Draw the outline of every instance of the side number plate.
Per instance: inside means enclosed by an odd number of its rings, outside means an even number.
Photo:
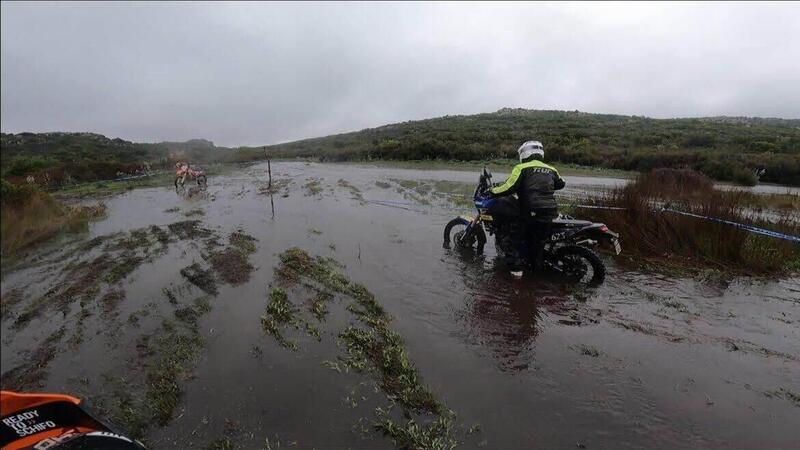
[[[614,238],[613,242],[614,248],[617,255],[619,255],[621,252],[621,246],[618,240]]]

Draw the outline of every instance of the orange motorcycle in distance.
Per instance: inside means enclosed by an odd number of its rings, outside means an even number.
[[[204,169],[198,166],[194,166],[184,162],[178,162],[175,166],[176,170],[175,187],[184,187],[187,177],[196,180],[198,186],[207,186],[207,178]]]

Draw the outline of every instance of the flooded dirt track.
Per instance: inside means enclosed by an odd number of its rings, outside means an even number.
[[[660,448],[791,449],[800,442],[800,280],[705,282],[639,273],[616,266],[610,258],[607,281],[599,287],[574,287],[552,279],[531,277],[516,282],[495,265],[492,244],[483,257],[442,250],[441,228],[462,209],[478,174],[300,163],[272,163],[273,186],[267,184],[266,165],[253,165],[231,176],[211,177],[207,190],[138,189],[107,200],[108,218],[93,225],[88,235],[51,244],[2,271],[2,386],[74,393],[155,448],[318,448],[388,449],[402,447],[410,418],[434,434],[450,436],[462,448]],[[311,269],[290,284],[276,275],[289,248],[299,247],[331,269],[322,280]],[[351,325],[393,344],[385,358],[368,351],[355,360],[352,336],[343,332]],[[297,349],[282,346],[262,323],[271,316],[286,319],[280,326]],[[571,195],[597,187],[595,180],[567,177]],[[408,397],[396,374],[414,378],[420,397]],[[372,297],[387,316],[357,313]],[[435,426],[448,410],[456,413],[447,431]],[[268,309],[280,288],[287,296]],[[412,398],[426,398],[431,397],[420,409]]]

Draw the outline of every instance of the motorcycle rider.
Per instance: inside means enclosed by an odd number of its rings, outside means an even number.
[[[506,196],[516,193],[519,199],[520,213],[523,221],[525,236],[531,249],[531,258],[538,270],[541,266],[545,241],[550,238],[553,219],[557,218],[557,204],[554,197],[554,191],[564,188],[565,183],[555,168],[544,163],[544,149],[542,143],[538,141],[527,141],[521,145],[517,151],[521,162],[515,166],[507,179],[503,184],[493,187],[490,191],[490,195],[494,197]],[[522,274],[519,261],[515,261],[511,274],[519,278]]]

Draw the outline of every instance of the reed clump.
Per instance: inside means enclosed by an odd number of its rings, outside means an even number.
[[[15,253],[34,244],[44,241],[63,231],[70,232],[86,231],[89,221],[104,216],[106,209],[105,205],[101,203],[89,206],[68,206],[55,199],[46,192],[35,186],[17,186],[2,180],[2,194],[0,198],[0,246],[4,256]]]
[[[756,234],[735,226],[707,219],[682,215],[664,210],[669,209],[763,228],[795,236],[800,235],[800,221],[796,210],[776,210],[767,216],[752,208],[751,193],[716,189],[711,179],[700,173],[689,169],[657,169],[640,175],[632,182],[613,191],[609,195],[591,200],[597,205],[617,207],[624,210],[593,210],[593,219],[604,223],[620,234],[626,253],[684,267],[713,269],[759,275],[779,275],[800,270],[800,245],[787,240]]]

